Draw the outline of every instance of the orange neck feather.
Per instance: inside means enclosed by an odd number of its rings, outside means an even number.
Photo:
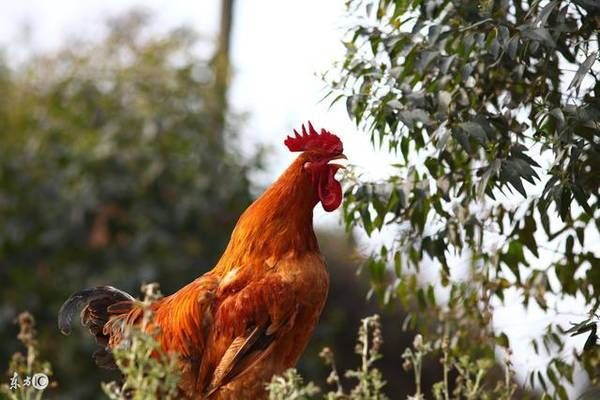
[[[317,204],[318,199],[315,187],[310,178],[302,169],[306,157],[302,153],[287,169],[272,186],[265,191],[241,216],[233,231],[229,244],[215,269],[224,272],[239,266],[262,264],[267,268],[271,260],[277,260],[290,255],[299,255],[305,252],[320,250],[313,229],[313,208]]]

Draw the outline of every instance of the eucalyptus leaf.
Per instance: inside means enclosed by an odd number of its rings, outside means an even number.
[[[598,57],[598,52],[592,52],[584,61],[579,67],[568,87],[568,90],[575,88],[579,88],[584,78],[594,64]]]

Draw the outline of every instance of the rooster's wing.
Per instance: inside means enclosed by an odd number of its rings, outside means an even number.
[[[270,355],[282,336],[293,328],[298,310],[297,291],[293,283],[276,274],[272,274],[259,279],[246,279],[242,276],[236,281],[223,284],[217,289],[211,318],[212,324],[207,335],[207,347],[203,362],[207,368],[199,374],[199,387],[205,388],[204,393],[207,397],[235,379],[240,377]]]

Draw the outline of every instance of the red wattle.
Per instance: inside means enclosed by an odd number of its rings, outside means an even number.
[[[328,165],[327,171],[321,174],[318,185],[318,195],[323,207],[325,211],[330,212],[335,210],[340,206],[342,199],[342,190],[341,185],[335,178],[335,174],[338,169],[339,168],[333,165]]]

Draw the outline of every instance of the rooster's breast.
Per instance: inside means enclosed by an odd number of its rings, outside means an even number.
[[[297,311],[293,319],[289,323],[289,329],[278,341],[271,354],[242,376],[232,382],[219,393],[217,399],[221,400],[230,399],[261,399],[266,397],[264,389],[265,382],[269,382],[273,375],[281,374],[286,370],[295,366],[303,352],[317,323],[324,306],[327,297],[329,282],[329,277],[322,257],[314,252],[300,257],[291,257],[277,262],[272,269],[272,273],[277,275],[292,288],[288,296],[292,297]],[[292,299],[285,299],[286,304]]]
[[[296,289],[295,296],[297,303],[298,314],[293,322],[293,327],[281,345],[281,352],[288,355],[283,361],[282,368],[286,369],[294,366],[303,352],[318,321],[326,301],[329,284],[329,278],[323,258],[317,253],[310,253],[305,256],[297,259],[292,259],[287,262],[283,262],[279,269],[284,279],[290,280]]]

